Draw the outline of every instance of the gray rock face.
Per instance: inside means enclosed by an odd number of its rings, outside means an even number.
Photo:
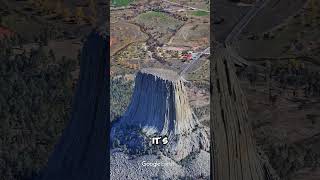
[[[176,160],[180,160],[187,156],[192,152],[198,151],[201,149],[209,151],[209,145],[208,132],[200,124],[198,120],[195,116],[189,104],[185,87],[178,74],[173,71],[162,69],[144,69],[137,73],[135,81],[135,87],[131,102],[127,110],[121,119],[113,125],[111,132],[111,140],[119,139],[121,144],[127,144],[130,149],[138,149],[143,151],[151,147],[150,138],[157,136],[167,136],[169,141],[168,144],[160,146],[164,154]]]

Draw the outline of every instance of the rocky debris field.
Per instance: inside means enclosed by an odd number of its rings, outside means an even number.
[[[138,156],[133,158],[131,154],[127,154],[120,149],[113,149],[111,152],[110,166],[111,164],[110,175],[111,179],[116,180],[121,180],[126,179],[130,180],[143,179],[170,179],[174,180],[183,179],[203,179],[209,180],[210,172],[210,155],[208,152],[204,151],[197,152],[180,161],[177,162],[165,156],[161,153],[155,154]]]

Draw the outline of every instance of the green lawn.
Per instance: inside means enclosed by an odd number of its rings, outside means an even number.
[[[134,1],[132,0],[112,0],[112,5],[119,7],[123,6],[127,6],[132,2]]]
[[[164,13],[160,12],[152,11],[148,11],[150,12],[147,12],[143,14],[139,15],[139,18],[147,20],[152,20],[150,19],[158,18],[163,21],[167,21],[169,18],[169,16]]]
[[[168,27],[170,27],[174,29],[180,25],[181,23],[180,21],[173,18],[166,14],[167,13],[152,11],[148,11],[150,12],[143,13],[136,17],[136,21],[140,24],[145,24],[146,26],[157,27],[158,29],[162,29],[160,28],[164,26],[166,31]]]
[[[209,13],[205,11],[199,10],[196,11],[192,13],[194,16],[205,16],[209,15]]]

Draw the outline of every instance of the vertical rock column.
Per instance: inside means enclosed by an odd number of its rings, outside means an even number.
[[[148,69],[144,69],[137,73],[135,81],[135,87],[130,104],[127,111],[121,119],[124,124],[141,126],[146,134],[154,134],[169,135],[171,132],[173,135],[184,134],[191,132],[199,122],[193,117],[191,108],[190,108],[185,88],[182,81],[175,72],[163,69],[154,69],[150,68]]]
[[[80,75],[75,95],[71,113],[71,118],[52,154],[48,162],[47,168],[44,170],[40,179],[45,180],[102,180],[107,179],[108,174],[107,170],[109,154],[109,149],[107,145],[109,142],[108,134],[109,124],[108,105],[109,93],[109,77],[107,73],[109,66],[109,44],[106,38],[95,32],[90,35],[85,43],[83,48],[80,66]]]
[[[265,178],[264,171],[258,156],[256,147],[248,117],[248,109],[245,96],[242,91],[234,70],[232,58],[228,54],[225,49],[220,48],[216,51],[213,56],[211,75],[211,117],[212,121],[211,126],[211,136],[212,137],[211,145],[214,156],[211,155],[214,169],[213,174],[214,180],[264,180]]]
[[[150,147],[149,141],[150,137],[159,136],[167,136],[169,139],[169,143],[163,147],[168,156],[169,156],[176,160],[180,160],[187,156],[192,152],[200,151],[200,149],[209,150],[209,142],[208,133],[198,120],[194,115],[189,103],[186,90],[180,77],[176,72],[164,69],[149,68],[147,69],[143,69],[137,73],[135,81],[135,87],[129,107],[125,113],[113,126],[111,132],[111,139],[115,140],[116,139],[120,140],[121,144],[129,144],[130,148],[137,149],[140,147]],[[129,141],[130,137],[136,137],[135,135],[140,136]]]

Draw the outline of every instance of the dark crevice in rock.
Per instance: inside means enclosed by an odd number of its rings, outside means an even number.
[[[220,86],[220,82],[218,78],[217,78],[216,82],[217,81],[216,85],[217,83],[217,88],[219,95],[221,93]]]
[[[232,93],[231,88],[232,88],[230,80],[229,72],[228,63],[227,65],[227,60],[224,60],[225,74],[226,74],[228,89],[229,95],[232,96]]]

